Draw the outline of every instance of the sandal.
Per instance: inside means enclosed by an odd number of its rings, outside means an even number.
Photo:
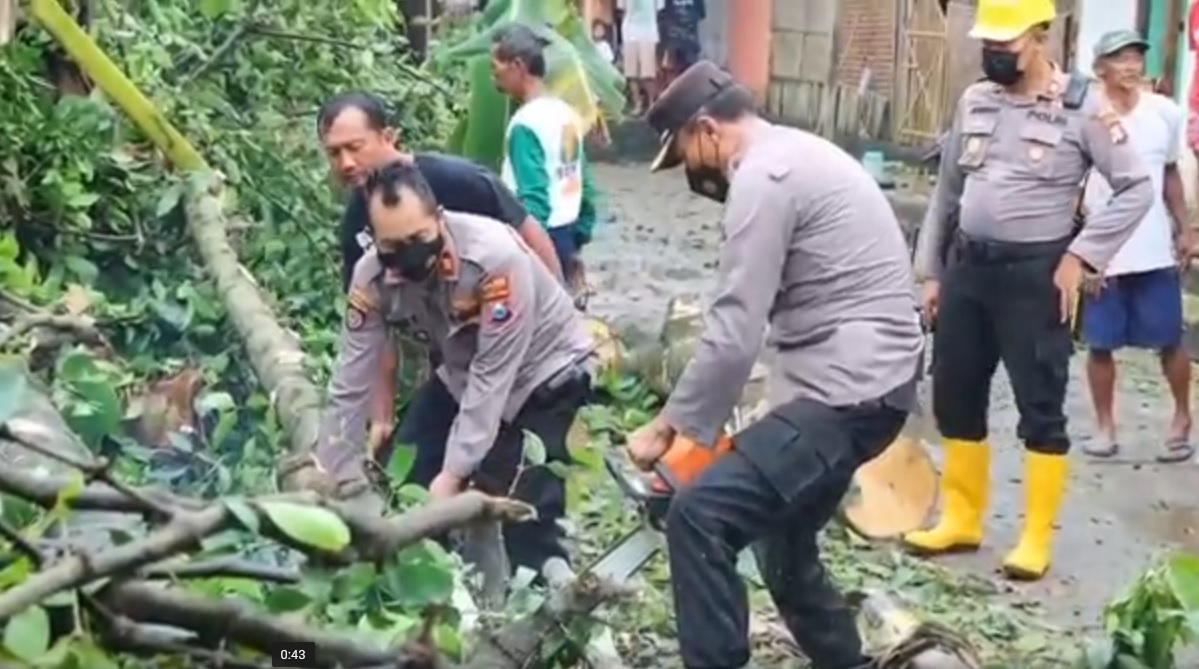
[[[1188,461],[1195,455],[1195,448],[1186,437],[1174,437],[1166,440],[1163,452],[1159,453],[1155,458],[1158,463],[1176,463]]]
[[[1120,450],[1119,444],[1113,439],[1108,439],[1104,438],[1096,443],[1085,446],[1083,448],[1084,453],[1090,456],[1098,458],[1110,458],[1116,456]]]

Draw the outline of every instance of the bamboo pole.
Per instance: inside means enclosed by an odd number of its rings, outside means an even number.
[[[80,67],[108,97],[112,99],[167,157],[176,168],[187,171],[208,170],[208,164],[196,150],[123,73],[63,8],[57,0],[31,0],[30,11],[33,18],[47,30]]]

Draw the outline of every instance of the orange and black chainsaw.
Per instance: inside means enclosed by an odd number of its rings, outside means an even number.
[[[625,582],[644,566],[663,545],[662,532],[669,507],[675,492],[691,484],[711,465],[736,447],[733,438],[723,433],[711,447],[678,435],[649,473],[635,468],[621,445],[605,455],[606,468],[626,497],[635,504],[643,521],[639,526],[619,539],[585,571],[617,583]],[[843,501],[837,517],[855,533],[869,540],[887,540],[920,527],[935,507],[938,479],[936,468],[921,440],[909,435],[901,435],[881,454],[858,469],[849,493]]]

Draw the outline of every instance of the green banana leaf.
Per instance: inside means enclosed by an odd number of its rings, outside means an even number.
[[[549,42],[546,50],[547,68],[546,86],[549,92],[560,97],[575,109],[588,130],[599,124],[619,118],[624,105],[623,75],[598,52],[571,0],[493,0],[479,17],[476,33],[433,54],[434,63],[455,60],[469,60],[470,95],[467,117],[460,122],[451,139],[449,150],[498,170],[503,159],[503,140],[512,108],[511,101],[495,89],[490,74],[490,49],[495,33],[510,22],[528,25]]]

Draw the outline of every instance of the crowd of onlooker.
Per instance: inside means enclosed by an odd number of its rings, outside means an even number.
[[[629,107],[633,115],[640,115],[656,98],[670,80],[700,58],[699,24],[706,16],[704,0],[616,0],[611,23],[599,18],[592,24],[592,38],[602,53],[621,69],[628,82],[627,92]]]

